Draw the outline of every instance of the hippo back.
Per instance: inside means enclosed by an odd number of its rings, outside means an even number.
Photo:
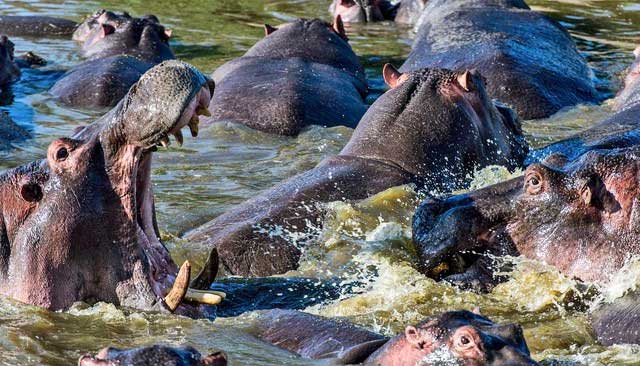
[[[554,20],[530,10],[523,1],[458,1],[430,1],[419,22],[418,37],[408,58],[400,70],[409,71],[425,67],[438,67],[456,70],[467,69],[478,69],[487,80],[487,90],[490,96],[514,107],[523,119],[545,118],[567,106],[597,101],[598,95],[592,82],[592,72],[576,48],[569,34]]]

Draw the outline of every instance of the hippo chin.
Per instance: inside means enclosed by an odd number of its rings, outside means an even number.
[[[569,276],[606,285],[611,279],[632,257],[640,254],[640,139],[640,125],[637,117],[640,112],[640,84],[632,68],[624,90],[616,102],[618,112],[606,120],[586,131],[533,152],[530,160],[534,162],[527,169],[522,177],[466,194],[439,201],[429,200],[422,204],[414,216],[413,233],[423,271],[433,277],[446,279],[467,286],[489,289],[495,280],[492,276],[492,262],[486,259],[486,254],[518,254],[550,264]],[[595,331],[604,344],[623,343],[640,343],[636,328],[640,313],[636,294],[598,313],[595,317]]]
[[[121,350],[109,347],[102,350],[94,357],[90,355],[83,356],[79,359],[78,366],[223,366],[227,365],[227,358],[225,354],[221,352],[217,352],[204,357],[196,350],[190,347],[179,348],[175,348],[167,346],[155,345],[156,346],[145,347],[129,350]]]
[[[205,225],[186,234],[186,240],[204,246],[217,248],[223,265],[232,274],[247,276],[268,276],[297,268],[301,249],[281,232],[307,232],[308,227],[321,225],[325,203],[340,200],[354,200],[363,199],[394,186],[412,183],[428,191],[447,191],[466,185],[474,169],[494,164],[500,164],[512,168],[518,167],[526,153],[527,147],[522,136],[518,119],[510,109],[495,104],[487,98],[480,74],[469,72],[458,73],[440,69],[425,69],[403,75],[388,64],[384,71],[385,79],[392,88],[375,102],[363,117],[349,142],[339,155],[325,159],[315,168],[292,178],[232,209]],[[207,288],[212,281],[207,275],[203,274],[193,283],[196,288]]]
[[[74,33],[74,39],[82,45],[82,54],[89,59],[68,72],[51,88],[50,93],[57,98],[59,102],[67,106],[86,108],[104,108],[116,105],[136,81],[148,70],[160,62],[175,58],[168,42],[171,32],[163,27],[155,16],[151,15],[135,18],[126,13],[120,15],[102,10],[87,18]]]
[[[521,327],[516,324],[497,325],[482,315],[467,311],[456,311],[443,313],[429,318],[415,326],[407,326],[404,333],[390,339],[357,327],[344,321],[338,321],[304,313],[287,310],[274,310],[259,313],[254,333],[259,338],[306,358],[317,359],[333,359],[332,364],[355,364],[391,366],[450,364],[475,366],[538,365],[531,358]]]
[[[440,67],[454,70],[465,69],[478,69],[487,80],[487,91],[490,96],[514,108],[522,119],[535,119],[547,117],[566,107],[599,101],[601,97],[595,88],[592,78],[593,74],[568,33],[560,24],[548,17],[531,10],[523,0],[430,0],[423,12],[417,26],[417,37],[411,52],[401,70],[406,72],[426,67]]]
[[[67,308],[76,301],[102,301],[143,309],[175,308],[185,295],[188,278],[188,265],[176,279],[177,268],[163,244],[159,240],[150,175],[152,152],[157,144],[164,144],[172,134],[182,142],[181,128],[188,125],[197,130],[195,114],[206,108],[213,90],[213,83],[192,67],[181,62],[167,61],[147,72],[131,89],[122,101],[103,117],[69,137],[58,139],[50,144],[46,159],[3,172],[0,176],[0,189],[3,199],[0,203],[0,294],[30,304],[54,310]],[[165,298],[174,280],[181,287]],[[186,312],[190,307],[185,305],[181,311]]]

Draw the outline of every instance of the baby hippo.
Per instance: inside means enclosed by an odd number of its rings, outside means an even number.
[[[172,348],[167,346],[153,345],[155,346],[145,347],[124,351],[109,347],[102,350],[94,357],[87,355],[81,357],[78,363],[79,366],[223,366],[227,364],[226,355],[220,351],[203,358],[200,353],[191,347],[179,348]]]
[[[476,312],[462,311],[447,312],[429,318],[415,326],[407,326],[403,333],[389,340],[380,335],[365,330],[343,321],[338,321],[290,310],[275,310],[262,313],[258,318],[258,330],[256,337],[307,358],[320,359],[333,359],[333,364],[358,364],[382,366],[427,365],[466,365],[481,366],[516,365],[520,366],[537,365],[531,358],[521,327],[516,324],[498,325]]]

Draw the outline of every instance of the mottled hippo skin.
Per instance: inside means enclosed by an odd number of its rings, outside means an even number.
[[[408,24],[413,24],[417,22],[426,5],[427,0],[403,0],[393,3],[387,0],[334,0],[330,6],[329,11],[334,17],[340,15],[343,21],[348,23],[361,22],[372,22],[388,20],[393,20],[399,23]]]
[[[258,338],[306,358],[317,359],[333,359],[332,364],[358,364],[384,366],[429,365],[443,363],[459,365],[480,366],[516,365],[520,366],[537,365],[531,358],[520,326],[516,324],[499,325],[478,314],[466,311],[447,312],[430,318],[415,326],[407,326],[403,334],[390,339],[357,327],[345,321],[338,321],[295,311],[273,310],[261,313],[258,317],[255,334]]]
[[[241,57],[225,64],[216,70],[212,77],[216,83],[217,90],[210,106],[213,121],[233,121],[261,131],[284,135],[295,135],[303,128],[309,125],[335,126],[340,125],[355,127],[366,110],[365,101],[367,86],[363,68],[348,43],[339,17],[332,25],[320,20],[299,20],[277,28],[265,26],[267,35]]]
[[[379,98],[369,109],[357,127],[351,140],[338,156],[327,158],[315,168],[292,178],[238,206],[201,227],[186,234],[185,239],[198,245],[217,248],[223,265],[229,273],[245,276],[268,276],[297,268],[300,250],[285,237],[287,232],[306,232],[310,225],[320,225],[323,214],[323,204],[331,201],[363,199],[394,186],[415,182],[419,188],[429,190],[448,190],[465,185],[475,168],[493,164],[500,164],[513,168],[519,166],[526,152],[526,145],[522,137],[519,122],[509,108],[497,107],[487,99],[481,76],[469,72],[459,73],[438,69],[426,69],[402,75],[388,64],[384,71],[385,78],[392,89]],[[202,273],[194,283],[196,288],[207,288],[212,279]]]
[[[2,15],[0,18],[0,34],[5,34],[10,36],[27,37],[70,37],[74,32],[78,25],[76,22],[64,19],[42,16],[12,16]]]
[[[190,124],[198,110],[205,109],[212,93],[212,82],[189,65],[174,61],[168,61],[147,72],[116,107],[95,122],[68,138],[62,138],[50,143],[46,159],[5,171],[0,176],[0,216],[0,294],[30,304],[56,310],[67,308],[76,301],[102,301],[144,309],[162,309],[162,303],[170,307],[177,306],[184,292],[170,304],[163,300],[176,276],[177,269],[167,250],[158,238],[150,176],[152,150],[172,133],[181,141],[180,128]],[[179,277],[183,284],[188,281],[188,273],[183,272]],[[183,304],[178,311],[186,312],[192,307]]]
[[[125,13],[121,15],[102,10],[91,16],[74,32],[74,39],[82,44],[82,54],[89,59],[68,72],[49,90],[61,103],[68,106],[84,108],[104,108],[116,105],[139,78],[148,70],[160,62],[175,58],[168,44],[170,32],[161,25],[156,17],[151,15],[135,18]]]
[[[225,354],[221,352],[214,353],[204,357],[196,350],[190,347],[180,348],[175,348],[167,346],[156,345],[152,346],[129,350],[121,350],[109,347],[102,350],[94,357],[87,355],[81,357],[77,366],[223,366],[227,365],[227,358]]]
[[[18,142],[31,138],[29,132],[15,123],[5,111],[0,111],[0,150],[6,150],[12,147],[11,143]]]
[[[487,91],[490,96],[514,108],[522,119],[535,119],[548,117],[563,108],[577,104],[598,102],[599,96],[592,81],[592,73],[584,59],[578,52],[568,32],[559,24],[546,16],[533,11],[521,0],[431,0],[425,9],[418,24],[418,34],[411,53],[400,71],[410,71],[425,67],[440,67],[454,70],[465,69],[478,69],[487,80]]]
[[[616,114],[587,131],[534,152],[532,160],[545,159],[529,166],[522,177],[473,192],[441,201],[428,200],[417,211],[414,218],[413,233],[425,272],[435,277],[481,287],[492,281],[490,263],[477,253],[518,254],[553,265],[568,276],[583,280],[607,284],[611,278],[632,256],[640,254],[640,141],[640,127],[637,116],[640,111],[640,98],[625,98],[617,103],[619,110]],[[604,344],[623,343],[640,343],[637,327],[640,316],[640,305],[637,295],[631,295],[619,303],[605,308],[595,316],[594,327],[599,338]],[[636,89],[640,87],[633,68],[627,81],[627,89]],[[624,90],[620,96],[640,95],[632,90]]]

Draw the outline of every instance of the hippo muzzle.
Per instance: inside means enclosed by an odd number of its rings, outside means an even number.
[[[142,309],[161,308],[172,284],[176,279],[177,267],[171,259],[168,251],[160,241],[155,216],[151,177],[151,158],[156,145],[167,145],[171,134],[182,144],[182,127],[189,126],[193,135],[197,134],[198,114],[206,110],[213,91],[213,83],[193,67],[182,62],[167,61],[148,71],[117,106],[97,121],[67,138],[58,139],[49,146],[46,160],[5,172],[1,180],[3,225],[0,240],[0,293],[26,303],[55,310],[67,308],[76,301],[103,301]],[[188,280],[188,274],[181,274],[178,279],[185,287]]]

